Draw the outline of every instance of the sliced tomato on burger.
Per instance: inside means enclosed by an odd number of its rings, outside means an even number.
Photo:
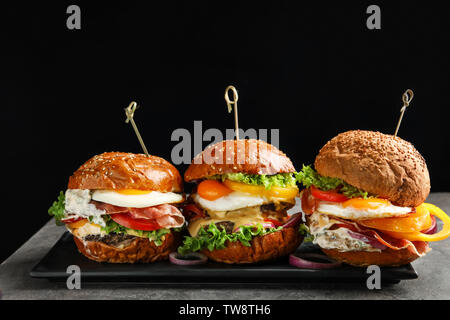
[[[264,218],[264,221],[272,223],[275,227],[278,227],[283,225],[283,223],[277,220],[273,219],[266,218],[265,220]]]
[[[82,217],[74,217],[76,218],[71,218],[63,219],[60,221],[66,224],[70,224],[86,219]]]
[[[153,219],[151,219],[133,218],[128,212],[126,213],[118,213],[110,215],[111,219],[117,223],[127,228],[144,231],[151,231],[155,230],[160,229],[160,227],[157,222]]]
[[[317,199],[333,202],[344,202],[348,200],[349,198],[343,194],[339,193],[335,190],[325,191],[323,191],[313,186],[310,187],[311,191],[311,194]]]

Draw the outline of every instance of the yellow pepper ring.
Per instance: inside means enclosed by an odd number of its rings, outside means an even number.
[[[274,186],[266,190],[264,186],[252,185],[247,184],[233,181],[227,179],[223,183],[229,188],[234,191],[239,191],[241,192],[253,194],[279,198],[288,199],[294,198],[298,193],[298,187],[286,187],[286,188]]]
[[[424,230],[430,228],[432,224],[432,219],[430,213],[422,204],[416,208],[416,213],[409,213],[408,215],[400,217],[380,218],[369,219],[358,221],[358,223],[366,227],[373,228],[378,230],[394,232],[401,232],[405,233],[410,232],[416,232]]]
[[[424,209],[429,211],[432,214],[441,220],[444,224],[442,230],[437,233],[430,235],[419,232],[390,232],[384,231],[385,233],[390,235],[395,238],[406,239],[412,241],[423,241],[430,242],[443,240],[450,236],[450,218],[444,211],[432,204],[424,203],[422,205]]]

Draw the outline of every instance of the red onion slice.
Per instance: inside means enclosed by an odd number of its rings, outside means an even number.
[[[176,252],[173,252],[169,254],[169,259],[172,264],[188,266],[189,265],[198,265],[203,264],[207,262],[207,257],[204,255],[200,253],[190,253],[183,255],[180,254]]]
[[[295,267],[303,269],[329,269],[339,267],[342,263],[334,260],[326,256],[321,254],[311,253],[300,253],[299,256],[292,254],[289,257],[289,264]],[[328,263],[324,263],[307,260],[305,258],[319,259],[328,261]]]
[[[435,234],[437,231],[437,225],[435,217],[432,215],[431,214],[432,224],[428,229],[427,229],[423,231],[421,231],[422,233],[427,234]]]
[[[367,236],[356,232],[350,231],[352,230],[347,230],[348,234],[353,238],[361,241],[368,244],[373,247],[382,250],[384,250],[388,247],[383,244],[379,242],[376,238]]]
[[[293,215],[292,215],[288,221],[284,224],[281,226],[284,228],[292,227],[297,225],[302,221],[302,217],[301,213],[297,213]]]

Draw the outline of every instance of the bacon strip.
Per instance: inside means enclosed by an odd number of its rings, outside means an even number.
[[[153,220],[162,228],[173,228],[180,227],[185,223],[185,218],[177,208],[169,204],[163,204],[155,206],[142,208],[131,208],[115,206],[110,204],[100,202],[92,200],[91,202],[100,210],[104,210],[107,214],[111,215],[119,213],[129,213],[132,218],[137,219],[146,219]]]
[[[427,253],[430,249],[427,242],[419,241],[414,241],[414,242],[404,239],[400,239],[394,238],[377,230],[370,229],[362,226],[354,222],[349,221],[335,217],[332,218],[340,221],[341,223],[333,225],[331,228],[336,229],[342,227],[346,228],[354,232],[376,240],[381,244],[391,249],[396,250],[401,250],[406,248],[413,253],[420,257]]]

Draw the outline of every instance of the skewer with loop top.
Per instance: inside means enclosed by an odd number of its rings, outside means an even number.
[[[236,140],[239,140],[239,135],[238,114],[238,109],[237,105],[238,99],[238,93],[235,87],[231,85],[226,88],[225,93],[225,100],[227,104],[229,114],[230,113],[231,113],[234,105],[234,109],[235,125]],[[233,99],[231,101],[230,99],[229,92],[232,91],[233,95]]]
[[[412,90],[411,89],[407,89],[403,94],[402,96],[403,106],[400,111],[401,111],[401,114],[395,131],[394,136],[397,136],[399,128],[403,118],[405,112],[407,107],[408,107],[412,100],[414,96],[414,94]]]
[[[149,154],[143,140],[135,123],[133,118],[135,110],[139,107],[137,103],[133,101],[133,103],[132,101],[126,109],[125,107],[125,113],[127,118],[125,122],[127,123],[131,122],[133,128],[139,141],[144,152],[148,157],[149,155]]]

